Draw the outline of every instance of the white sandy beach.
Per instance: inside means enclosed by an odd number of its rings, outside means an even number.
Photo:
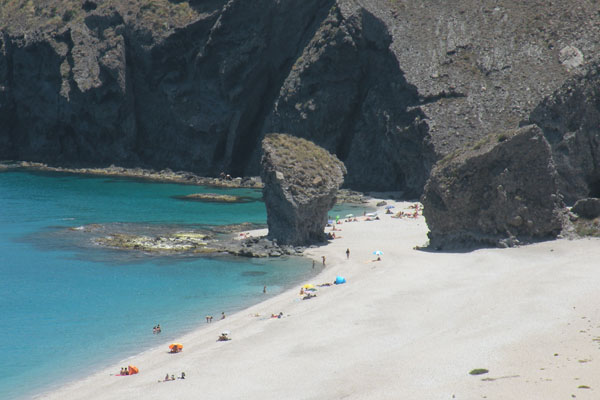
[[[559,240],[510,249],[484,249],[466,253],[439,253],[415,250],[414,246],[425,245],[427,228],[422,215],[416,219],[393,219],[379,207],[380,221],[345,222],[339,226],[341,238],[305,253],[318,261],[325,254],[328,266],[310,284],[332,282],[338,274],[348,279],[346,284],[318,288],[315,298],[300,301],[299,287],[179,338],[184,352],[169,355],[168,344],[133,357],[129,362],[140,368],[139,375],[115,377],[123,363],[118,364],[38,398],[51,399],[484,399],[600,399],[600,241],[595,239]],[[179,376],[185,370],[186,379],[158,383],[167,373]],[[230,330],[232,341],[216,342],[219,332]],[[407,208],[410,203],[387,201],[398,211]],[[473,376],[468,372],[478,367],[490,370],[488,374]],[[384,251],[382,261],[375,261],[374,250]],[[270,318],[272,313],[284,312],[284,319]],[[346,259],[346,248],[350,248],[350,259]]]

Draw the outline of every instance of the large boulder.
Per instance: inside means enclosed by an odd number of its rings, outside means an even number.
[[[592,219],[596,218],[600,216],[600,198],[585,198],[577,201],[572,208],[571,211],[576,214],[580,217],[587,219]]]
[[[343,182],[346,169],[343,163],[324,149],[304,139],[282,134],[268,134],[262,142],[263,155],[261,161],[261,176],[264,183],[263,196],[266,204],[269,238],[276,239],[279,244],[303,245],[325,240],[324,229],[327,220],[327,213],[335,203],[337,190]]]
[[[558,193],[557,174],[552,160],[550,147],[538,126],[531,125],[522,128],[490,135],[470,148],[450,154],[435,165],[423,195],[424,213],[429,228],[430,247],[437,249],[494,245],[503,246],[552,238],[560,234],[563,224],[564,206]]]

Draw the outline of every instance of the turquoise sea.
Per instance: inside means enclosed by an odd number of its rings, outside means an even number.
[[[157,255],[102,248],[92,243],[90,235],[69,228],[98,223],[107,229],[157,231],[164,229],[183,230],[246,222],[266,224],[266,212],[259,189],[225,189],[78,175],[6,171],[0,174],[0,399],[27,398],[168,341],[205,323],[205,316],[231,313],[275,295],[320,271],[312,269],[312,263],[300,258],[259,260],[217,256],[207,257],[195,256]],[[230,204],[183,201],[175,197],[198,192],[215,192],[249,197],[247,202]],[[162,335],[152,335],[152,329],[158,323],[163,328]],[[333,213],[353,212],[350,208],[344,206]],[[267,286],[267,294],[262,293],[263,284]]]

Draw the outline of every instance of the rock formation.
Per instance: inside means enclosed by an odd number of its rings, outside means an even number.
[[[579,216],[579,217],[587,219],[592,219],[600,217],[600,198],[585,198],[577,201],[572,208],[571,211]]]
[[[551,146],[554,160],[559,176],[559,188],[564,197],[567,204],[572,204],[579,199],[590,197],[600,197],[600,64],[592,63],[586,71],[568,80],[562,87],[539,104],[531,114],[529,122],[539,125]]]
[[[327,213],[335,203],[337,190],[342,184],[346,170],[342,162],[322,148],[304,139],[284,134],[269,134],[263,140],[263,151],[261,176],[264,184],[263,193],[267,211],[268,237],[277,240],[278,244],[293,245],[305,245],[325,240],[324,228],[327,222]]]
[[[424,209],[423,213],[430,230],[430,246],[436,249],[488,245],[510,246],[517,243],[554,238],[560,233],[564,220],[562,212],[564,206],[558,193],[557,174],[552,160],[550,146],[537,126],[532,125],[518,129],[490,135],[470,148],[456,152],[439,161],[433,169],[422,198]]]
[[[280,131],[307,138],[339,157],[348,167],[347,186],[362,190],[403,190],[407,196],[420,194],[433,163],[447,154],[472,144],[489,133],[514,128],[543,100],[600,53],[600,16],[594,3],[586,0],[559,2],[500,0],[440,2],[372,0],[244,0],[170,1],[64,0],[58,9],[53,1],[26,2],[17,0],[3,4],[0,10],[0,160],[42,161],[56,166],[103,167],[110,165],[189,171],[215,177],[222,171],[236,176],[255,175],[259,172],[261,139],[267,132]],[[594,174],[581,179],[594,193]]]

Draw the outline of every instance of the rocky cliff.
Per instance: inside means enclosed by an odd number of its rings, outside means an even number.
[[[535,108],[527,122],[536,124],[540,126],[552,147],[553,156],[559,175],[559,182],[560,190],[568,204],[572,205],[579,199],[590,197],[600,197],[600,66],[594,63],[590,65],[586,71],[571,78],[554,93],[546,98]]]
[[[420,194],[433,163],[447,154],[470,145],[490,133],[514,128],[520,121],[529,119],[531,112],[599,53],[600,21],[597,4],[586,0],[563,2],[500,0],[421,1],[417,0],[232,0],[184,1],[48,0],[40,1],[12,0],[1,3],[0,15],[0,158],[46,162],[56,165],[85,166],[117,165],[187,170],[208,176],[224,171],[238,176],[259,173],[260,143],[266,132],[279,131],[310,139],[335,155],[348,166],[347,185],[361,190],[403,190],[407,197]],[[594,173],[583,178],[587,187],[594,187]],[[545,132],[550,129],[536,119]]]
[[[327,222],[327,213],[335,204],[337,191],[343,182],[346,170],[342,162],[322,148],[304,139],[284,134],[268,134],[262,142],[263,155],[261,161],[261,177],[264,183],[263,194],[267,210],[268,238],[276,239],[279,244],[292,245],[306,245],[325,240],[324,228]]]

